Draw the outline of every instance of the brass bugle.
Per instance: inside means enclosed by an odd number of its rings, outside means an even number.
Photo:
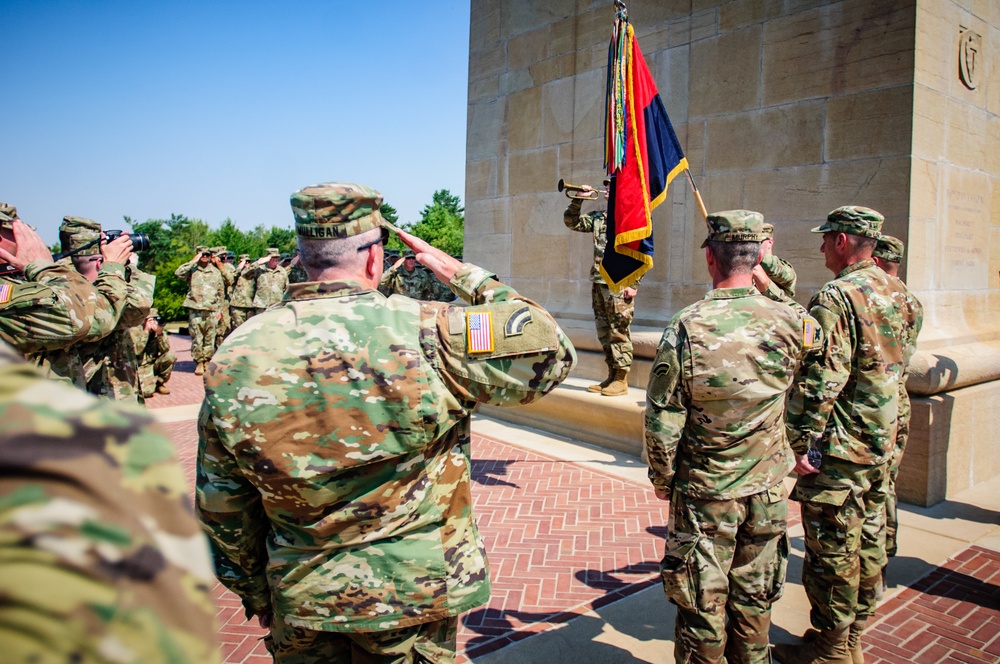
[[[564,192],[567,197],[572,199],[587,200],[597,200],[603,194],[607,192],[603,190],[592,189],[582,194],[574,194],[570,192],[584,192],[584,185],[575,185],[567,183],[561,178],[556,185],[559,192]]]

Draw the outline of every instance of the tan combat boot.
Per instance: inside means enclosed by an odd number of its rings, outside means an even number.
[[[613,380],[600,391],[603,396],[621,396],[628,394],[628,386],[626,382],[627,370],[619,369],[615,369],[613,376]]]
[[[856,623],[851,625],[847,643],[850,652],[852,664],[864,664],[863,647],[860,641],[860,637],[864,630],[864,623]],[[822,633],[818,630],[810,628],[803,636],[803,641],[807,643],[815,640]]]
[[[819,632],[809,641],[804,640],[810,635],[803,636],[803,643],[798,645],[782,644],[776,644],[773,651],[774,657],[781,664],[853,664],[852,655],[848,648],[849,629],[845,628],[838,631],[827,631]]]
[[[205,368],[205,362],[198,362],[194,371],[194,374],[200,376],[204,374]]]
[[[167,395],[171,394],[171,390],[167,387],[165,385],[161,384],[156,389],[157,394]]]
[[[614,377],[614,369],[610,367],[608,369],[608,376],[601,382],[597,384],[591,385],[588,387],[588,391],[592,392],[599,393],[613,381]]]

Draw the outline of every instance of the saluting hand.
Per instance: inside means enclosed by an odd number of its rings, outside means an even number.
[[[423,240],[404,231],[400,230],[398,234],[401,240],[415,252],[417,260],[433,272],[436,277],[444,283],[448,284],[460,268],[462,263],[439,249],[432,246]]]
[[[14,254],[0,248],[0,259],[22,271],[31,261],[40,260],[51,262],[53,258],[51,253],[40,236],[25,223],[19,219],[14,219],[13,224],[13,231],[16,247]]]

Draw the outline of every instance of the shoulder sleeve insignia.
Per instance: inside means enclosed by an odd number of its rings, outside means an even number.
[[[10,284],[0,284],[0,304],[4,304],[8,302],[11,298],[13,293],[13,286]]]
[[[802,347],[806,349],[813,348],[817,340],[819,333],[819,326],[816,320],[811,317],[804,317],[802,321]]]
[[[665,328],[663,334],[659,343],[659,347],[664,347],[677,348],[677,335],[674,327],[670,326],[670,327]]]
[[[468,312],[466,329],[467,333],[467,352],[472,353],[489,353],[494,351],[494,344],[492,314],[488,311],[479,311],[477,312]]]
[[[533,321],[531,312],[528,306],[524,306],[509,315],[504,326],[504,333],[506,337],[518,336],[524,333],[524,327]]]

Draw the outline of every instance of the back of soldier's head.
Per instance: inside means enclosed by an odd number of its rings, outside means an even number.
[[[364,268],[366,257],[365,250],[384,240],[381,213],[382,194],[367,186],[353,183],[331,182],[307,187],[292,194],[291,199],[301,263],[311,274],[333,269],[357,273]]]
[[[708,219],[709,234],[701,247],[708,247],[714,257],[721,276],[727,277],[739,274],[748,274],[759,261],[761,243],[766,237],[762,215],[758,212],[746,210],[731,210],[709,214]]]

